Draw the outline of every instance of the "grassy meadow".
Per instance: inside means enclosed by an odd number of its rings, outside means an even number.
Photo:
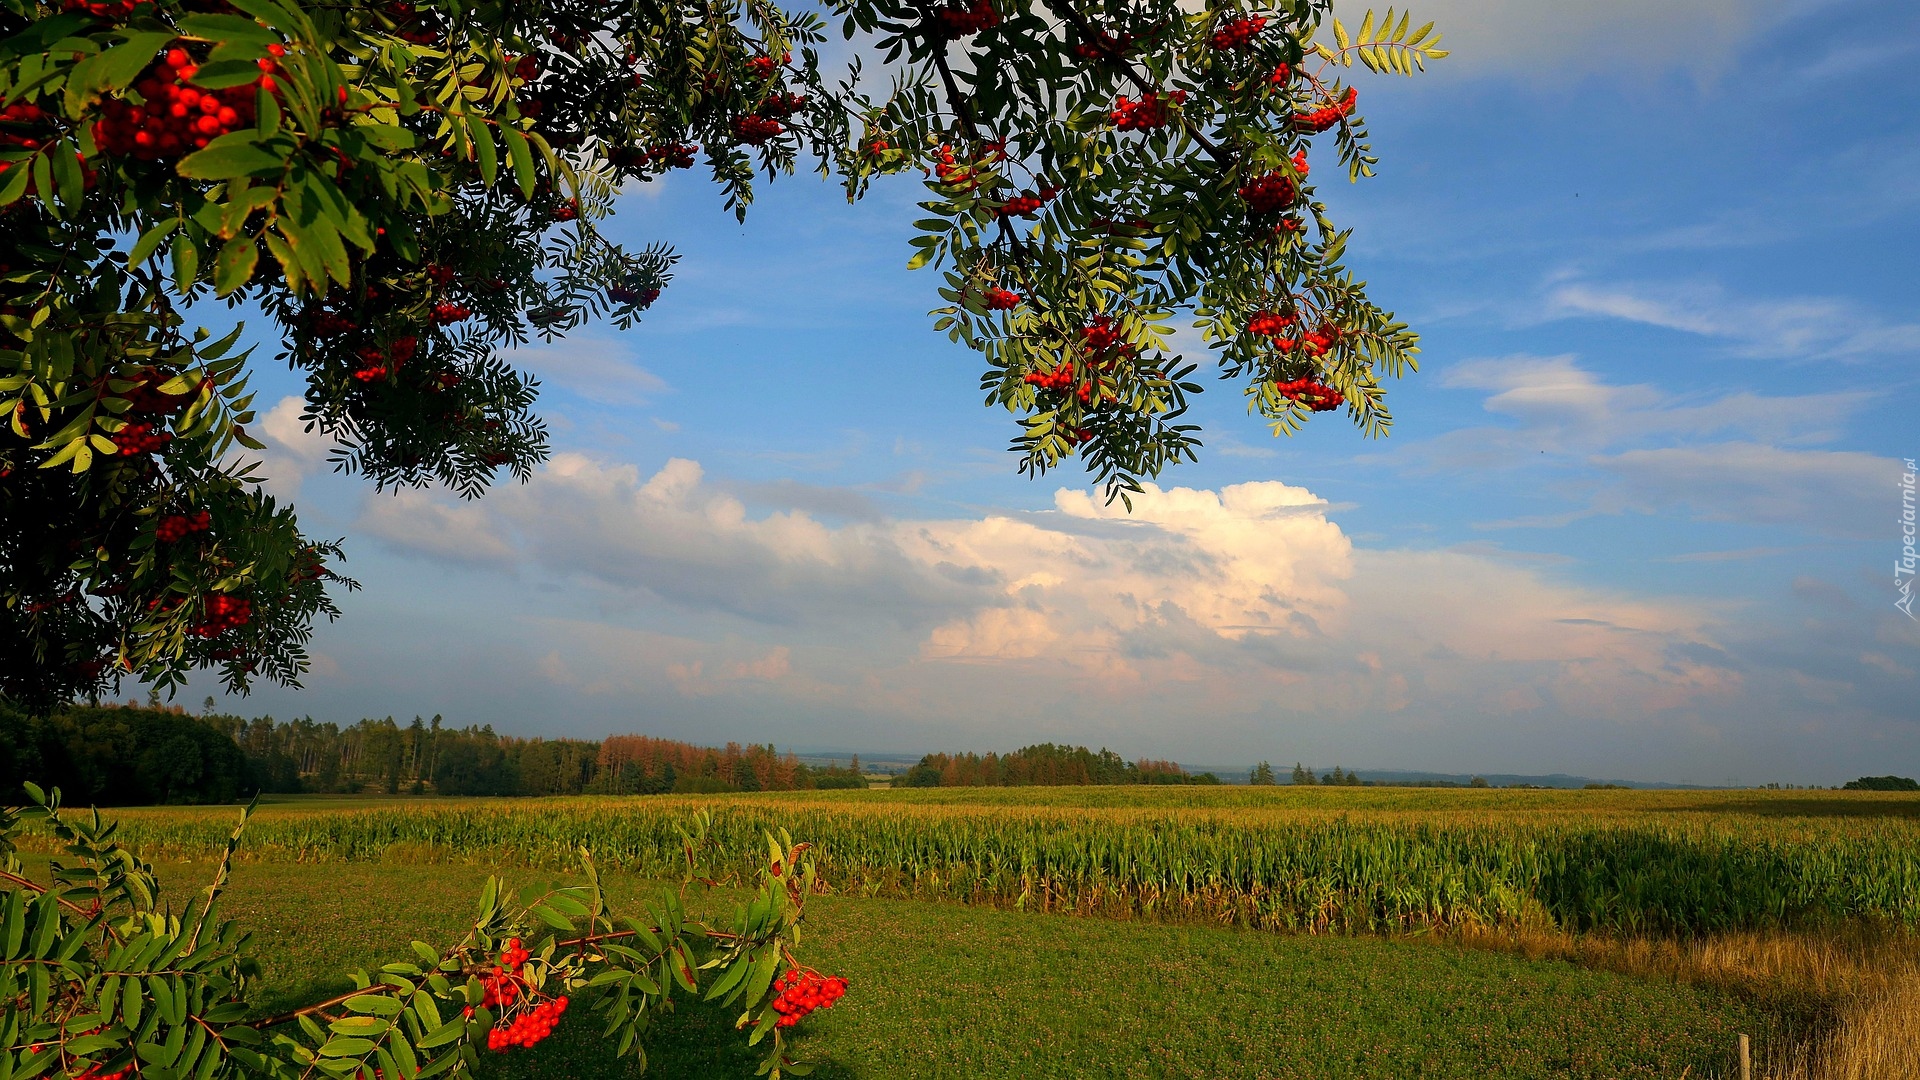
[[[563,878],[583,845],[629,896],[678,870],[680,821],[696,806],[715,811],[717,840],[744,864],[769,824],[811,842],[834,892],[810,909],[809,962],[853,979],[852,995],[808,1021],[803,1048],[829,1077],[1707,1077],[1733,1074],[1735,1034],[1755,1035],[1766,1077],[1872,1080],[1915,1048],[1911,1022],[1920,994],[1920,797],[1872,793],[1330,789],[1025,788],[535,800],[292,799],[263,806],[249,830],[227,904],[255,933],[265,967],[260,1006],[266,1011],[338,989],[341,970],[399,956],[409,939],[456,932],[486,872]],[[157,861],[184,895],[232,829],[233,807],[116,810],[122,840]],[[751,1076],[720,1015],[693,1006],[655,1033],[653,1076]],[[577,1034],[497,1063],[500,1077],[622,1076],[577,1018]]]

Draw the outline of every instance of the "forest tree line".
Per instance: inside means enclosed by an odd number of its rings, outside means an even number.
[[[1173,762],[1150,759],[1128,760],[1104,747],[1096,753],[1084,747],[1041,743],[1004,754],[930,753],[894,781],[894,787],[923,787],[1161,784],[1220,784],[1219,778],[1211,772],[1192,774]]]
[[[246,718],[207,710],[198,715],[154,702],[72,706],[46,717],[29,716],[0,707],[0,787],[8,801],[18,800],[23,780],[61,788],[70,804],[118,805],[229,802],[256,794],[428,794],[474,796],[620,795],[859,788],[869,786],[856,755],[845,765],[811,765],[772,746],[731,742],[718,748],[640,735],[615,735],[599,740],[508,737],[485,725],[454,727],[438,716],[402,724],[390,717],[342,725],[310,719]],[[1171,761],[1127,760],[1112,751],[1045,743],[1004,754],[928,754],[893,782],[904,787],[1132,784],[1219,784],[1212,773],[1191,774]]]
[[[813,766],[769,745],[709,747],[640,736],[613,736],[603,740],[526,738],[496,734],[489,725],[453,727],[437,716],[401,724],[389,716],[344,726],[305,718],[281,721],[132,703],[73,706],[47,716],[29,716],[0,706],[0,798],[17,803],[23,780],[61,788],[69,804],[228,803],[255,794],[419,794],[513,796],[692,793],[866,787],[855,757],[848,765]]]

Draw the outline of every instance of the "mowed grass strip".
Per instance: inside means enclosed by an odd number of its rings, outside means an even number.
[[[1765,1033],[1769,1021],[1748,1004],[1712,990],[1433,944],[1368,938],[1315,938],[1142,922],[1064,919],[942,903],[828,896],[811,901],[804,960],[853,981],[849,997],[803,1024],[800,1050],[830,1078],[1060,1077],[1373,1078],[1709,1077],[1728,1073],[1737,1031]],[[346,987],[343,972],[405,956],[410,939],[444,942],[462,932],[487,870],[471,865],[253,864],[236,867],[225,911],[251,929],[263,970],[257,1001],[262,1012],[281,1010]],[[722,1012],[690,1004],[655,1030],[649,1042],[652,1077],[750,1077],[756,1064]],[[583,1010],[539,1049],[490,1056],[484,1076],[533,1080],[638,1076],[630,1064],[612,1059]],[[626,909],[660,886],[629,875],[607,875],[608,894]],[[185,897],[209,869],[202,865],[159,867],[174,896]],[[521,870],[506,872],[516,883],[540,876]]]
[[[1920,926],[1920,795],[1820,792],[1461,791],[1283,788],[1258,789],[1046,788],[519,800],[421,800],[372,804],[308,802],[268,808],[249,830],[242,856],[314,861],[379,859],[401,849],[413,858],[563,868],[588,846],[602,865],[654,877],[676,872],[680,829],[695,807],[713,808],[721,853],[744,867],[761,850],[764,830],[782,826],[813,845],[822,870],[846,891],[875,896],[951,899],[985,904],[1293,930],[1410,932],[1428,928],[1488,926],[1682,935],[1819,926],[1862,917]],[[230,830],[231,810],[169,808],[120,811],[122,841],[155,857],[218,851]]]

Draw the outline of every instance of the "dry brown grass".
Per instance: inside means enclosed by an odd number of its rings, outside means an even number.
[[[1625,939],[1531,930],[1511,931],[1470,929],[1450,935],[1460,945],[1520,953],[1536,960],[1556,959],[1634,975],[1708,985],[1755,1000],[1784,1021],[1782,1030],[1755,1037],[1755,1077],[1759,1080],[1920,1080],[1920,936],[1898,928],[1857,923],[1826,931],[1737,933],[1692,940]]]

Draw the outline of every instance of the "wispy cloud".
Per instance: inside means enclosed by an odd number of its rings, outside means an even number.
[[[604,333],[582,332],[563,342],[534,344],[514,351],[509,357],[514,364],[550,383],[588,400],[604,405],[627,406],[641,405],[668,389],[666,382],[636,361],[631,338],[620,338]]]
[[[1759,301],[1737,300],[1715,285],[1638,286],[1571,283],[1554,287],[1546,297],[1549,318],[1599,317],[1624,320],[1722,340],[1738,355],[1811,361],[1856,360],[1879,356],[1920,352],[1920,323],[1887,321],[1849,301],[1820,297],[1788,297]]]

